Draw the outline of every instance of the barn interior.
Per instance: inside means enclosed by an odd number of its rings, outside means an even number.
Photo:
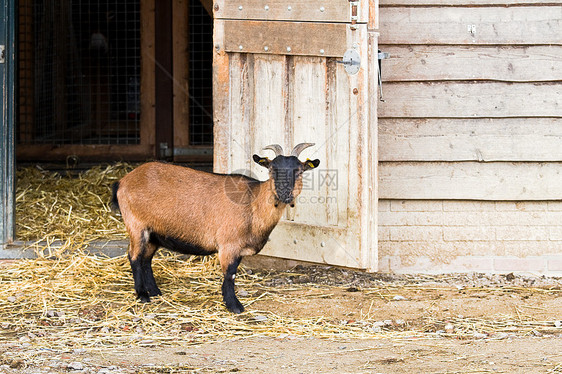
[[[84,180],[84,172],[91,173],[109,167],[119,175],[132,164],[155,159],[178,162],[205,169],[212,169],[213,122],[212,83],[212,52],[213,22],[210,4],[198,0],[166,1],[143,1],[75,0],[53,1],[23,0],[18,3],[17,47],[18,57],[16,139],[16,153],[19,197],[16,201],[16,241],[48,240],[49,234],[36,229],[42,226],[55,230],[57,223],[48,221],[51,202],[43,207],[39,196],[30,206],[34,191],[53,189],[52,195],[57,197],[56,189],[61,187],[58,176]],[[43,221],[31,231],[27,229],[29,219]],[[104,208],[106,201],[100,206],[91,206],[92,212]],[[81,196],[82,206],[88,205],[86,196]],[[32,218],[32,205],[40,210]],[[65,187],[72,195],[73,188]]]
[[[118,2],[106,0],[78,0],[50,1],[24,0],[19,2],[18,48],[19,94],[16,135],[18,163],[35,162],[61,162],[140,161],[153,158],[185,162],[211,162],[213,138],[212,97],[212,16],[200,1],[149,1],[129,0]]]

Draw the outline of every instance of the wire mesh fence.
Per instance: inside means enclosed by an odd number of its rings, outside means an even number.
[[[135,144],[139,142],[140,90],[140,2],[131,0],[120,1],[24,0],[19,3],[19,22],[19,72],[20,88],[19,103],[20,127],[18,133],[20,144]]]
[[[114,144],[131,145],[140,143],[141,126],[140,121],[141,111],[141,11],[150,11],[149,7],[141,8],[140,0],[20,0],[18,4],[19,10],[18,56],[19,65],[18,126],[17,133],[19,145],[49,144],[60,145]],[[189,71],[189,145],[213,145],[212,91],[212,51],[213,19],[198,0],[189,0],[189,23],[185,26],[189,40],[189,62],[185,69]],[[154,131],[158,131],[158,126],[153,123]],[[144,71],[143,76],[152,73]]]
[[[189,70],[189,91],[190,101],[189,105],[190,115],[190,145],[212,145],[213,141],[212,74],[213,20],[198,0],[191,0],[189,6],[189,33],[190,37]]]

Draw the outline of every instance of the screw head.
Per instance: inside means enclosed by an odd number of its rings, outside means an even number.
[[[243,7],[241,4],[238,8],[239,11],[240,9],[240,12],[243,8]]]
[[[320,7],[320,11],[323,12],[325,11],[325,9],[322,5],[322,7]]]
[[[214,5],[214,10],[217,11],[219,10],[219,5],[217,4]]]
[[[325,52],[325,50],[324,49],[320,49],[319,53],[320,51],[320,54],[324,54]]]
[[[291,11],[292,9],[293,8],[289,5],[287,8],[288,11]]]
[[[269,47],[268,46],[264,46],[264,50],[267,51],[269,50]]]
[[[287,52],[291,52],[291,47],[287,47]]]
[[[267,12],[269,10],[269,6],[267,5],[266,4],[264,8]]]
[[[239,50],[243,50],[243,46],[241,45],[239,45]]]

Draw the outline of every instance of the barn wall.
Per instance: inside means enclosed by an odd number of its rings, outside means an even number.
[[[380,48],[392,56],[384,61],[382,70],[384,101],[379,103],[379,250],[380,270],[402,272],[434,272],[467,271],[499,272],[526,271],[562,275],[562,63],[562,1],[448,0],[380,0]]]

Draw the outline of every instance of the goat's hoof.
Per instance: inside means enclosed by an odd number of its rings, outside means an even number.
[[[239,314],[243,312],[244,310],[244,308],[242,304],[237,300],[234,300],[226,304],[227,309],[231,312],[237,314]]]
[[[149,295],[147,294],[143,294],[145,295],[138,295],[138,300],[139,298],[140,302],[145,303],[149,303],[151,301]]]
[[[151,296],[158,296],[162,295],[162,292],[157,288],[153,289],[151,289],[148,291],[148,295]]]

